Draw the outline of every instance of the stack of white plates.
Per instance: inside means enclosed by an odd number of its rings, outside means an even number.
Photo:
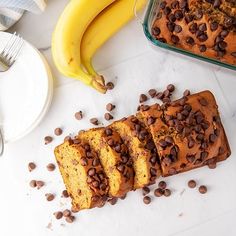
[[[48,64],[38,50],[28,43],[25,42],[20,54],[15,63],[8,72],[0,72],[0,125],[4,138],[4,143],[12,142],[21,138],[33,130],[40,122],[46,113],[51,103],[53,91],[53,79]],[[12,35],[8,33],[0,32],[0,53]]]

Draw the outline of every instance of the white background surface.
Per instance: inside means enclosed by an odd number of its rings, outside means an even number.
[[[141,25],[133,21],[113,38],[98,52],[94,61],[94,66],[104,75],[106,79],[115,82],[116,88],[105,95],[99,94],[77,81],[60,76],[56,70],[51,59],[50,44],[50,37],[57,18],[67,1],[63,0],[50,0],[46,12],[40,16],[28,14],[11,30],[16,30],[26,39],[41,50],[48,60],[55,78],[53,103],[50,110],[40,125],[30,134],[18,142],[7,145],[5,155],[0,161],[0,184],[1,188],[0,201],[0,235],[8,236],[21,235],[31,236],[48,235],[81,235],[85,236],[90,235],[152,235],[169,236],[175,235],[188,236],[209,235],[220,236],[224,234],[231,236],[236,235],[235,221],[236,217],[236,153],[236,72],[224,69],[164,51],[154,51],[149,45],[143,34]],[[53,148],[62,141],[64,136],[70,133],[75,133],[79,130],[90,127],[88,120],[92,117],[102,118],[107,103],[112,102],[117,105],[114,115],[116,119],[135,112],[138,102],[138,95],[152,88],[163,90],[168,83],[173,83],[177,86],[176,96],[181,95],[184,89],[189,88],[193,93],[205,89],[210,89],[215,95],[220,108],[222,119],[231,145],[232,155],[227,161],[220,163],[215,171],[203,168],[165,179],[173,193],[169,198],[154,198],[149,206],[143,205],[141,191],[131,192],[125,201],[120,201],[114,206],[107,205],[103,208],[84,211],[76,215],[76,223],[69,225],[63,221],[56,221],[51,213],[57,210],[62,210],[69,206],[69,200],[61,199],[61,192],[64,188],[58,170],[51,173],[46,170],[46,165],[50,162],[54,162]],[[200,184],[208,185],[208,193],[204,195],[199,194],[197,189],[188,189],[187,181],[193,178]],[[51,144],[45,146],[43,140],[44,136],[53,134],[53,129],[59,126],[63,128],[64,135],[56,138]],[[31,179],[40,179],[46,181],[46,186],[39,190],[31,189],[28,184]],[[45,192],[52,192],[56,194],[56,199],[52,202],[47,202],[44,196]],[[86,118],[81,121],[75,120],[74,113],[79,110],[83,110]],[[28,161],[35,161],[38,167],[34,172],[29,173],[27,167]],[[51,229],[46,228],[49,222],[53,223]]]

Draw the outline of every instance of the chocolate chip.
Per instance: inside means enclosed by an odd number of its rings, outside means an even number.
[[[142,192],[144,196],[148,194],[149,192],[150,194],[150,189],[147,187],[143,187],[142,190]]]
[[[216,162],[217,162],[215,158],[211,158],[213,159],[209,159],[207,163],[207,164],[210,170],[211,169],[215,169],[216,167]]]
[[[175,27],[175,24],[172,22],[167,22],[167,27],[170,32],[173,32]]]
[[[145,196],[143,199],[143,202],[146,204],[150,204],[151,202],[151,198],[149,196]]]
[[[92,181],[92,185],[93,187],[98,188],[99,186],[99,182],[97,180],[93,180],[95,181]]]
[[[170,168],[168,172],[170,174],[168,175],[173,175],[177,174],[177,172],[175,168],[173,167],[171,168]]]
[[[98,125],[98,123],[99,123],[97,118],[92,118],[90,119],[90,123],[92,123],[94,125]]]
[[[29,172],[33,171],[36,167],[36,164],[32,162],[28,163],[28,168]]]
[[[117,203],[118,199],[119,198],[114,197],[109,199],[108,198],[108,202],[112,205],[115,205]]]
[[[192,180],[188,181],[188,187],[191,188],[195,188],[196,186],[196,181],[195,180]]]
[[[48,171],[54,171],[56,167],[53,163],[49,163],[46,167]]]
[[[75,216],[69,215],[71,216],[67,216],[65,220],[66,220],[67,223],[73,223],[75,219]]]
[[[37,189],[38,189],[42,188],[45,184],[43,181],[36,181],[36,183]]]
[[[221,30],[220,36],[224,38],[229,34],[229,31],[225,30],[223,30],[222,32]]]
[[[224,41],[220,41],[218,44],[219,48],[222,50],[223,50],[227,47],[227,43]]]
[[[160,9],[164,10],[167,4],[166,1],[162,1],[160,4]]]
[[[121,197],[119,198],[123,200],[126,198],[127,194],[125,194]]]
[[[219,8],[221,4],[221,1],[219,0],[215,0],[213,4],[214,9],[215,8]]]
[[[175,35],[171,35],[171,41],[175,44],[177,44],[179,41],[179,37]]]
[[[56,211],[58,212],[54,212],[53,214],[57,220],[61,219],[63,217],[63,213],[60,211]]]
[[[217,137],[218,135],[219,137],[220,131],[219,129],[215,129],[214,132],[214,133]]]
[[[202,152],[201,152],[200,156],[201,160],[205,160],[207,158],[208,154],[208,152],[204,151]]]
[[[70,216],[71,215],[71,211],[69,209],[65,209],[63,212],[63,216],[66,217]]]
[[[53,195],[55,194],[47,193],[45,195],[47,201],[51,201],[54,200],[55,196]]]
[[[171,195],[171,191],[169,189],[165,189],[164,192],[164,194],[162,194],[166,197],[169,197]]]
[[[113,132],[112,133],[112,129],[108,128],[105,128],[105,133],[107,136],[111,136]]]
[[[162,161],[166,166],[169,166],[172,162],[171,158],[167,156],[165,156]]]
[[[191,45],[195,45],[193,44],[195,43],[193,38],[189,36],[186,38],[186,43]]]
[[[167,43],[167,40],[164,38],[159,38],[158,40],[163,43]]]
[[[185,20],[188,25],[193,19],[193,16],[188,14],[186,15],[185,16]]]
[[[105,189],[106,191],[107,185],[105,183],[101,183],[100,185],[100,189],[104,191]]]
[[[81,157],[80,162],[81,165],[83,166],[87,166],[88,165],[88,161],[85,157]]]
[[[139,102],[142,103],[148,100],[148,98],[145,94],[141,94],[139,98]]]
[[[105,120],[107,120],[108,121],[113,119],[113,116],[109,113],[105,113],[104,116]]]
[[[201,9],[198,9],[195,13],[194,19],[195,18],[196,20],[200,20],[203,16],[203,13]]]
[[[208,146],[207,142],[202,142],[201,144],[201,148],[204,149],[206,149]]]
[[[158,188],[154,190],[154,195],[157,197],[161,197],[162,196],[164,192],[163,189],[159,188]]]
[[[158,183],[158,187],[161,189],[166,189],[167,185],[165,181],[161,181]]]
[[[197,23],[192,23],[189,28],[189,30],[192,34],[196,33],[197,29]]]
[[[62,133],[63,132],[61,128],[57,128],[54,130],[54,134],[58,136],[60,136]]]
[[[179,4],[180,3],[176,0],[171,3],[171,8],[174,9],[178,8]]]
[[[114,84],[112,82],[108,82],[106,85],[106,87],[109,91],[110,90],[114,89]]]
[[[182,132],[183,128],[184,128],[183,125],[179,124],[177,124],[176,128],[177,132],[180,132],[178,133]]]
[[[166,138],[165,136],[165,141],[170,144],[173,144],[174,142],[173,138],[171,136],[167,136]]]
[[[119,144],[117,144],[114,149],[115,149],[116,152],[119,153],[121,152],[121,145]]]
[[[211,24],[210,22],[210,27],[211,31],[216,31],[218,27],[218,23],[216,22],[212,22]]]
[[[68,141],[71,143],[73,143],[70,141],[72,141],[71,137],[69,135],[65,137],[64,140],[65,142]]]
[[[174,13],[175,17],[177,20],[181,20],[183,18],[183,14],[181,10],[176,10]]]
[[[64,198],[68,198],[69,196],[69,195],[67,191],[68,190],[63,190],[62,193],[62,197]]]
[[[176,20],[176,18],[174,14],[169,14],[168,19],[170,20],[168,21],[175,22]]]
[[[146,111],[150,109],[150,106],[148,105],[142,105],[142,111]]]
[[[157,91],[154,89],[150,89],[148,92],[151,97],[154,98],[156,95]]]
[[[189,163],[193,163],[195,159],[195,156],[193,155],[187,155],[186,158]]]
[[[93,162],[92,163],[93,166],[95,167],[99,165],[100,163],[99,159],[98,158],[94,158]]]
[[[163,11],[165,15],[169,15],[171,11],[170,7],[166,6],[164,10]]]
[[[154,165],[157,161],[157,157],[156,156],[152,156],[150,159],[150,162]]]
[[[202,194],[205,194],[207,191],[207,187],[203,185],[201,185],[198,190],[200,190],[198,191]]]
[[[106,106],[106,110],[110,112],[115,109],[116,106],[111,103],[108,103]]]
[[[82,111],[79,111],[75,113],[75,117],[77,120],[81,120],[83,118],[83,114]]]
[[[94,176],[96,173],[96,169],[94,168],[90,168],[87,173],[89,176]]]
[[[183,94],[184,97],[185,95],[185,97],[190,95],[190,90],[186,89]],[[192,108],[191,107],[190,105],[185,105],[184,109],[188,110],[186,111],[191,111]],[[187,106],[189,108],[190,106],[191,109],[186,109]]]
[[[201,34],[198,38],[200,42],[203,42],[207,40],[208,38],[207,34],[203,33],[204,34]]]
[[[232,52],[231,55],[236,58],[236,52]]]
[[[207,48],[206,47],[205,45],[200,45],[199,48],[200,52],[205,52]]]
[[[204,98],[200,98],[202,99],[199,99],[200,104],[203,106],[207,106],[208,104],[207,100]]]
[[[183,132],[183,136],[186,137],[191,133],[191,129],[187,127],[184,127]]]
[[[182,9],[185,9],[183,8],[187,7],[187,1],[185,0],[181,0],[179,3],[179,7]]]
[[[154,124],[155,123],[155,119],[153,117],[149,117],[147,120],[147,124],[150,125]]]
[[[188,148],[192,149],[190,148],[194,147],[195,143],[194,139],[190,136],[189,138],[188,136]]]
[[[197,135],[196,138],[199,142],[200,141],[204,139],[204,135],[200,133],[200,134]]]
[[[206,31],[207,29],[206,23],[201,23],[200,25],[199,23],[198,29],[202,31]]]
[[[34,188],[38,185],[36,185],[36,180],[31,180],[29,184],[30,186],[30,187]]]
[[[155,168],[151,167],[150,169],[150,173],[152,177],[153,177],[157,176],[157,172],[156,174],[157,170]]]
[[[215,134],[210,134],[209,139],[210,142],[214,143],[216,141],[217,137]]]
[[[159,92],[156,94],[156,98],[161,100],[162,98],[163,100],[164,94],[161,92]]]
[[[156,26],[152,28],[152,34],[155,36],[159,36],[161,32],[159,27]]]
[[[153,141],[151,141],[147,143],[145,147],[149,150],[151,151],[152,150],[155,148],[155,145]]]
[[[46,136],[44,139],[45,145],[46,145],[52,142],[53,138],[50,136]]]
[[[163,148],[165,148],[168,144],[164,139],[160,139],[162,140],[159,140],[159,145]]]

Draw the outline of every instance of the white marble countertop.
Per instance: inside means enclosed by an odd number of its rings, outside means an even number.
[[[54,88],[54,96],[50,110],[41,123],[34,131],[21,140],[7,145],[4,157],[0,159],[0,184],[1,188],[0,201],[0,235],[8,236],[21,235],[31,236],[54,235],[58,236],[65,235],[131,235],[189,236],[206,235],[220,236],[224,234],[231,236],[236,235],[235,221],[236,215],[236,186],[234,182],[236,175],[236,72],[160,50],[155,51],[151,48],[142,31],[142,26],[134,20],[100,49],[94,60],[95,67],[109,80],[114,82],[116,86],[114,90],[105,95],[101,95],[77,81],[61,76],[57,71],[52,61],[50,48],[51,34],[57,19],[68,0],[49,0],[46,11],[41,15],[33,15],[28,13],[10,30],[19,32],[23,37],[38,48],[43,53],[51,67],[55,79]],[[142,202],[142,196],[140,191],[133,192],[128,195],[127,199],[112,207],[108,205],[103,208],[84,211],[76,215],[76,222],[70,225],[62,221],[55,220],[52,214],[54,211],[64,209],[69,206],[69,199],[61,199],[60,194],[64,187],[58,169],[50,174],[45,167],[49,162],[55,162],[53,154],[53,148],[62,141],[63,137],[59,137],[51,144],[47,146],[42,145],[44,136],[52,134],[55,127],[61,126],[65,134],[72,133],[88,127],[88,118],[92,116],[101,117],[105,110],[105,104],[112,101],[118,106],[114,118],[118,118],[134,113],[138,104],[138,95],[143,92],[147,92],[150,88],[164,89],[169,82],[175,84],[177,88],[176,95],[180,95],[186,87],[195,92],[205,89],[211,90],[216,97],[232,151],[231,157],[226,161],[219,164],[216,170],[211,170],[203,168],[165,179],[173,193],[170,198],[155,198],[149,206],[145,206]],[[199,184],[206,184],[210,191],[205,195],[198,194],[197,189],[191,190],[186,187],[186,183],[190,178],[196,179]],[[44,180],[47,185],[40,190],[31,189],[28,183],[33,178]],[[87,117],[80,123],[73,118],[74,113],[82,109]],[[50,203],[46,201],[44,195],[47,191],[56,193],[56,199]],[[28,161],[35,161],[38,167],[34,172],[29,173],[27,167]],[[47,227],[50,222],[51,226]]]

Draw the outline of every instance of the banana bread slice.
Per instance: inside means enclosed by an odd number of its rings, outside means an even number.
[[[210,91],[204,91],[180,99],[164,106],[161,106],[157,104],[150,106],[145,106],[141,107],[137,117],[143,121],[149,129],[151,133],[157,149],[160,159],[163,176],[171,175],[190,170],[202,166],[207,165],[211,168],[215,168],[216,162],[224,160],[231,154],[230,148],[220,118],[217,105],[214,97]]]
[[[134,177],[132,166],[132,162],[130,157],[126,146],[117,132],[109,128],[96,128],[86,131],[80,132],[77,138],[84,141],[88,142],[93,150],[94,150],[98,153],[101,163],[108,178],[109,186],[110,187],[109,192],[110,197],[121,197],[125,195],[129,191],[133,189],[133,175]]]
[[[120,119],[122,120],[117,121],[110,125],[111,128],[119,133],[124,142],[128,148],[130,155],[132,159],[134,172],[135,173],[134,180],[134,189],[141,188],[155,182],[155,179],[159,176],[160,172],[159,164],[156,149],[151,137],[151,136],[142,123],[134,116],[129,116],[131,117]]]
[[[78,211],[83,209],[87,209],[95,207],[100,207],[104,205],[107,198],[109,187],[107,178],[99,161],[97,154],[92,150],[90,148],[89,144],[81,142],[77,140],[69,140],[56,147],[54,151],[57,162],[65,185],[68,193],[72,200],[72,206],[74,210]]]

